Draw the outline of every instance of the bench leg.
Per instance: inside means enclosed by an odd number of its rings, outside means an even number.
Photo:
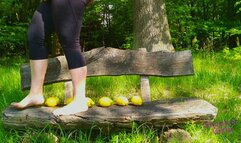
[[[150,90],[149,77],[147,76],[142,75],[141,78],[141,93],[143,101],[146,102],[151,101]],[[147,52],[147,49],[145,48],[139,48],[138,50],[143,52]]]
[[[151,101],[150,90],[149,77],[147,76],[141,76],[141,92],[143,101],[146,102]]]
[[[72,81],[69,81],[65,82],[65,102],[68,98],[72,98],[73,96],[73,88]]]

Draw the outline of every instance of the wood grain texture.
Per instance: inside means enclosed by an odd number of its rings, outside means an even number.
[[[56,108],[42,107],[35,107],[29,108],[22,110],[17,110],[10,107],[5,110],[2,115],[3,127],[10,129],[23,129],[31,127],[34,128],[43,128],[47,126],[47,125],[51,127],[56,128],[60,127],[64,129],[89,129],[94,126],[98,128],[108,129],[121,128],[131,128],[134,121],[138,124],[144,124],[149,125],[155,127],[159,127],[187,122],[188,121],[208,121],[212,120],[216,117],[217,113],[217,108],[212,105],[204,100],[193,98],[178,98],[180,99],[162,100],[164,101],[159,100],[150,102],[146,102],[141,106],[134,106],[130,105],[125,107],[113,105],[107,108],[103,107],[95,106],[91,108],[85,112],[73,115],[55,117],[51,112]]]
[[[112,48],[97,48],[82,54],[85,56],[88,72],[88,76],[104,76],[133,75],[140,75],[159,76],[163,76],[167,77],[170,76],[193,75],[194,71],[193,72],[192,56],[191,51],[169,52],[149,52],[129,50],[123,50]],[[60,56],[55,58],[49,59],[49,62],[45,80],[45,84],[51,83],[71,80],[71,77],[68,71],[68,68],[66,60],[64,56]],[[26,64],[21,67],[21,81],[22,89],[28,89],[30,86],[30,69],[29,64]]]
[[[140,86],[141,84],[141,90],[142,100],[145,102],[151,101],[151,93],[150,86],[149,77],[147,76],[143,76],[145,75],[141,76],[141,81]]]

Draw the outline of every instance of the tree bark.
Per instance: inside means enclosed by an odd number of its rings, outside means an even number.
[[[134,1],[133,5],[134,5],[133,11],[134,9],[134,49],[142,48],[146,48],[148,52],[159,51],[174,51],[174,49],[171,40],[171,34],[170,36],[168,21],[166,13],[165,4],[164,0],[132,0]]]

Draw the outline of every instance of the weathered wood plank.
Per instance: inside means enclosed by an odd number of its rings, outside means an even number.
[[[107,75],[111,76],[124,75],[139,75],[162,76],[170,76],[191,75],[194,73],[193,68],[191,51],[169,52],[147,52],[131,50],[123,50],[112,48],[97,48],[90,51],[83,53],[85,57],[87,62],[88,72],[88,76],[96,76]],[[49,62],[45,80],[45,84],[63,81],[67,81],[71,79],[68,69],[66,60],[64,56],[60,56],[55,58],[49,59]],[[30,87],[30,69],[29,64],[26,64],[21,67],[21,81],[22,89],[26,89]]]
[[[62,116],[56,117],[51,113],[55,108],[41,107],[36,107],[30,108],[23,110],[17,110],[9,107],[3,112],[2,116],[3,124],[5,128],[14,129],[23,129],[31,127],[34,128],[43,128],[47,125],[58,128],[59,126],[65,129],[75,129],[79,128],[84,129],[89,129],[93,126],[96,126],[98,128],[131,128],[134,121],[139,124],[146,124],[155,127],[159,127],[177,124],[182,123],[189,121],[208,121],[212,120],[216,117],[217,113],[217,108],[212,105],[204,100],[192,98],[183,98],[179,99],[176,99],[160,101],[145,102],[143,106],[134,106],[130,105],[125,107],[113,105],[113,106],[107,108],[95,106],[87,111],[82,113],[77,114],[68,116]]]

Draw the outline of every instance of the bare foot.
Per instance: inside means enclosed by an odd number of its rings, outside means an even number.
[[[53,111],[53,113],[55,116],[66,115],[76,114],[82,112],[86,111],[88,110],[87,101],[85,99],[79,100],[74,99],[71,103],[61,108],[59,108]]]
[[[23,109],[31,106],[35,106],[42,105],[44,103],[44,99],[43,95],[27,95],[23,100],[19,102],[15,102],[11,103],[11,107],[12,106],[15,108],[19,109]]]

